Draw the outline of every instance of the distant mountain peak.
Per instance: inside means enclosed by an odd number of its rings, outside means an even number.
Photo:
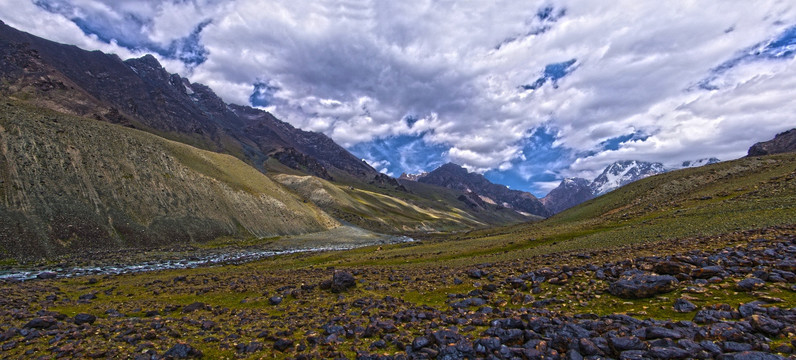
[[[666,172],[665,166],[658,162],[650,162],[634,160],[624,160],[622,161],[617,161],[611,164],[598,176],[594,180],[590,186],[595,195],[601,195],[617,188],[646,177]]]
[[[504,185],[492,183],[481,174],[470,172],[460,165],[453,163],[447,163],[419,178],[418,182],[440,186],[460,191],[466,194],[478,195],[474,197],[468,197],[468,201],[483,206],[476,198],[487,199],[486,204],[492,202],[501,206],[511,208],[515,210],[540,216],[546,216],[550,214],[538,198],[529,193],[517,190],[512,190]]]
[[[681,164],[681,168],[687,168],[698,167],[712,164],[720,162],[719,158],[711,157],[709,158],[704,158],[696,160],[690,161],[692,160],[685,161]]]

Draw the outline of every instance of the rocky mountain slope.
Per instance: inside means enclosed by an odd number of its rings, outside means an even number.
[[[417,179],[419,183],[435,185],[464,192],[460,200],[475,208],[506,207],[531,214],[544,217],[549,215],[548,211],[536,197],[529,193],[516,190],[512,190],[505,186],[492,183],[481,174],[470,173],[461,166],[452,163],[448,163]]]
[[[773,154],[792,152],[796,152],[796,128],[795,128],[788,131],[778,134],[771,140],[754,144],[748,151],[748,156],[759,156]]]
[[[647,177],[673,170],[665,168],[661,163],[655,163],[631,160],[629,161],[617,161],[606,167],[601,174],[591,181],[580,178],[565,178],[559,185],[544,197],[542,201],[549,211],[554,214],[596,197],[614,190],[620,187]],[[717,158],[704,158],[693,161],[684,161],[679,168],[695,168],[720,162]]]
[[[591,182],[589,180],[581,178],[565,178],[557,187],[549,192],[541,201],[552,214],[558,213],[564,210],[594,198],[594,194],[590,186]]]
[[[116,56],[97,51],[89,52],[76,47],[48,41],[14,29],[0,22],[0,77],[6,85],[1,90],[3,94],[31,100],[40,106],[137,128],[208,150],[223,152],[233,155],[261,170],[269,157],[276,157],[288,165],[328,179],[329,172],[341,172],[356,180],[368,182],[379,176],[378,172],[322,134],[299,130],[263,111],[243,106],[227,105],[207,86],[191,82],[175,74],[169,74],[151,54],[138,59],[122,60]],[[395,180],[385,182],[387,187],[397,187]]]
[[[264,237],[321,231],[338,226],[338,222],[258,171],[232,156],[205,151],[140,131],[45,110],[7,99],[0,100],[0,253],[0,257],[51,256],[80,249],[165,245],[207,241],[221,236]]]

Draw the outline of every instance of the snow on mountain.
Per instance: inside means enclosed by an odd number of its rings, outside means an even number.
[[[698,160],[692,161],[685,161],[681,164],[680,168],[688,168],[699,167],[716,163],[720,162],[720,160],[714,157],[709,157],[711,158],[703,158]]]
[[[616,161],[607,167],[599,176],[594,179],[590,186],[595,195],[599,195],[603,194],[630,183],[650,176],[666,172],[664,165],[657,162],[654,163],[634,160]]]

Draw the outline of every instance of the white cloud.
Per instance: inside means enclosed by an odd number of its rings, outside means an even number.
[[[631,0],[600,2],[583,0],[460,2],[430,1],[349,1],[239,0],[231,2],[203,1],[121,1],[71,0],[78,10],[112,17],[130,13],[149,20],[139,31],[147,41],[163,44],[185,36],[206,19],[213,21],[201,31],[201,43],[209,53],[206,61],[191,69],[174,60],[165,60],[167,68],[209,85],[228,102],[247,104],[255,82],[265,81],[278,88],[269,107],[277,116],[300,127],[326,133],[344,146],[396,135],[422,135],[427,143],[448,146],[447,157],[476,171],[501,168],[531,178],[521,150],[530,130],[543,124],[557,130],[556,145],[577,154],[597,152],[577,160],[560,175],[588,176],[616,159],[637,159],[670,163],[710,156],[728,159],[743,155],[748,146],[795,125],[796,101],[791,94],[796,82],[794,59],[746,62],[715,76],[716,91],[694,86],[712,74],[711,70],[754,45],[770,39],[796,23],[796,6],[782,1],[667,2]],[[0,12],[8,24],[55,40],[118,53],[122,58],[139,53],[86,36],[70,20],[23,1],[13,3],[0,2]],[[518,88],[541,77],[546,65],[577,59],[571,74],[534,90],[522,91]],[[625,142],[619,149],[603,151],[599,145],[608,139],[637,131],[651,136],[645,139]],[[555,21],[541,19],[536,13],[547,6],[566,13]],[[420,119],[411,127],[404,121],[407,114]]]

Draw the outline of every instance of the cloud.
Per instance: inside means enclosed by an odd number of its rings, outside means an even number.
[[[227,101],[266,107],[279,117],[301,128],[323,132],[359,155],[372,153],[374,161],[389,161],[389,172],[428,170],[426,165],[449,160],[536,193],[563,176],[590,176],[614,160],[633,159],[673,163],[711,156],[728,159],[743,155],[747,147],[795,125],[796,100],[790,95],[795,80],[796,7],[782,1],[668,2],[629,0],[608,3],[583,0],[452,2],[425,0],[393,2],[375,1],[354,2],[330,0],[312,2],[283,0],[185,1],[35,0],[0,4],[0,12],[9,24],[48,38],[132,57],[146,50],[157,52],[170,71],[178,71],[195,81],[208,84]],[[410,139],[420,149],[401,158],[379,149],[390,145],[392,153],[406,144],[395,139]],[[539,130],[549,134],[545,137],[534,136]]]

